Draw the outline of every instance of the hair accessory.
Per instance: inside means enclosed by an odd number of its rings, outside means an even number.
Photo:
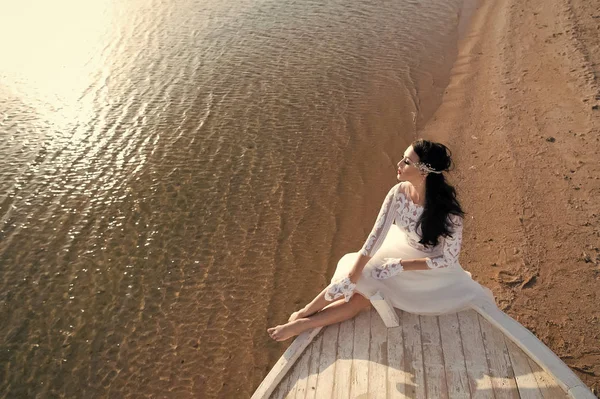
[[[441,174],[442,172],[443,171],[438,171],[433,169],[430,164],[420,162],[415,164],[416,167],[423,172],[430,173]]]

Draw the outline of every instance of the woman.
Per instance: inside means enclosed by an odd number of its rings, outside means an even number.
[[[456,197],[456,190],[447,183],[443,172],[449,171],[452,164],[450,150],[442,144],[420,139],[408,147],[398,165],[397,177],[401,182],[392,188],[386,196],[374,227],[360,252],[348,254],[341,258],[330,284],[311,302],[302,309],[293,313],[286,324],[271,328],[267,331],[274,340],[283,341],[306,330],[339,322],[353,317],[370,306],[369,297],[379,291],[397,308],[413,313],[425,315],[436,315],[459,311],[467,308],[474,299],[495,302],[491,291],[471,279],[471,274],[463,270],[458,261],[462,238],[462,230],[464,213]]]

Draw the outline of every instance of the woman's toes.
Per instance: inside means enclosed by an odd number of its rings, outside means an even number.
[[[294,336],[299,334],[301,331],[300,324],[297,322],[291,322],[293,323],[288,323],[284,325],[276,326],[270,334],[271,338],[278,341],[284,341]]]

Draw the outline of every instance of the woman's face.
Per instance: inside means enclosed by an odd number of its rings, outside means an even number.
[[[411,144],[406,150],[403,155],[403,157],[397,165],[397,179],[400,181],[408,181],[414,184],[419,184],[422,179],[422,175],[419,169],[414,165],[420,161]]]

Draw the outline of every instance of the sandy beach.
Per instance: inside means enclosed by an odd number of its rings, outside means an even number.
[[[597,395],[600,387],[600,300],[598,293],[600,274],[600,109],[600,93],[597,75],[600,70],[600,2],[579,0],[534,0],[526,2],[501,0],[481,2],[459,47],[459,54],[441,106],[419,135],[425,138],[443,141],[453,150],[457,167],[451,175],[467,213],[461,263],[480,282],[493,290],[502,309],[533,332],[568,364]]]

